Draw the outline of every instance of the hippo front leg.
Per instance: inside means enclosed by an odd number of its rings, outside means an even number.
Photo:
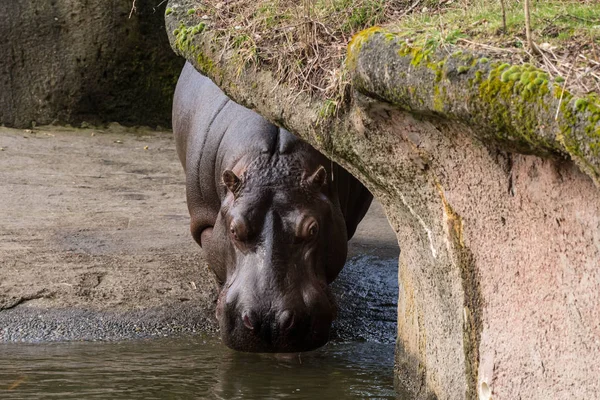
[[[206,243],[210,241],[212,237],[213,228],[211,227],[209,227],[202,230],[201,235],[201,240],[200,244],[202,247],[202,243]]]
[[[214,273],[220,285],[226,280],[226,262],[229,258],[224,243],[228,243],[223,239],[223,229],[217,229],[220,225],[220,217],[217,217],[217,221],[215,221],[215,226],[208,225],[199,223],[199,221],[193,218],[191,224],[191,232],[194,239],[203,249],[204,257],[210,268]]]
[[[203,248],[212,235],[212,226],[208,226],[199,219],[192,216],[190,224],[190,231],[195,241]]]

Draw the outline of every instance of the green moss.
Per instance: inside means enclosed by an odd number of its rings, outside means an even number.
[[[194,26],[188,27],[182,21],[178,28],[173,31],[173,34],[176,38],[175,42],[175,46],[183,55],[195,52],[196,47],[192,44],[192,37],[198,34],[203,32],[206,28],[206,24],[202,22]]]
[[[433,109],[438,112],[443,112],[444,110],[444,98],[440,90],[439,84],[434,87],[434,92]]]
[[[212,73],[212,72],[215,68],[214,62],[203,53],[199,51],[196,55],[197,66],[205,73],[208,74]]]
[[[574,99],[573,95],[555,83],[554,88],[554,96],[558,99],[562,99],[559,111],[560,134],[557,138],[569,153],[582,170],[592,177],[598,186],[600,186],[600,163],[598,159],[600,156],[600,127],[598,123],[600,120],[600,102],[596,94],[591,94],[578,99]]]
[[[548,82],[538,77],[537,70],[529,65],[512,65],[503,64],[489,71],[488,79],[483,79],[479,86],[479,96],[473,100],[479,102],[478,108],[482,114],[495,129],[497,138],[503,140],[509,140],[518,149],[536,153],[537,152],[545,153],[555,151],[557,146],[547,139],[539,135],[538,130],[541,123],[538,119],[538,113],[547,110],[548,104],[546,96],[549,92]]]
[[[384,31],[379,27],[375,26],[361,31],[354,35],[348,44],[347,48],[346,67],[352,68],[355,64],[357,56],[361,49],[364,44],[375,34],[379,33]]]
[[[420,66],[423,62],[428,62],[429,60],[429,54],[431,53],[431,49],[428,49],[414,48],[412,52],[411,53],[412,58],[411,63],[411,65],[416,67]]]
[[[580,98],[576,100],[574,104],[576,109],[581,112],[585,111],[587,108],[587,107],[589,104],[587,100],[583,98]]]
[[[484,57],[483,57],[479,59],[479,63],[483,64],[487,64],[489,61],[489,59]]]
[[[187,15],[192,15],[196,13],[196,10],[194,9],[190,9],[187,11]]]
[[[403,57],[410,56],[411,59],[410,64],[415,67],[418,67],[424,64],[429,68],[434,70],[440,67],[443,67],[445,61],[437,62],[432,62],[431,57],[433,53],[437,47],[437,41],[431,40],[426,42],[424,46],[420,47],[413,47],[409,46],[404,43],[400,48],[398,54]]]
[[[214,63],[199,50],[192,41],[192,37],[202,32],[206,29],[206,25],[204,23],[200,23],[194,26],[188,27],[182,21],[178,28],[173,33],[175,37],[175,47],[180,53],[186,57],[193,57],[197,60],[197,65],[204,73],[209,74],[214,70]]]
[[[165,16],[167,16],[173,13],[174,9],[173,11],[173,8],[169,8],[171,7],[167,8],[165,12]]]
[[[334,116],[337,110],[338,102],[335,101],[331,99],[326,99],[321,107],[318,112],[318,116],[320,120],[325,120],[329,118]]]
[[[429,41],[426,46],[411,46],[403,42],[399,43],[397,52],[400,57],[408,58],[411,66],[417,68],[426,68],[434,73],[430,100],[418,81],[415,86],[410,84],[388,89],[387,93],[382,93],[383,98],[392,99],[407,110],[415,112],[429,108],[447,118],[454,118],[456,95],[453,87],[447,85],[444,69],[449,58],[453,58],[452,64],[459,74],[468,74],[468,100],[474,125],[489,127],[483,135],[494,138],[514,151],[544,155],[551,153],[572,153],[577,150],[576,140],[565,139],[566,145],[561,146],[552,135],[544,118],[555,115],[551,99],[553,86],[547,73],[528,63],[520,65],[511,65],[507,63],[492,62],[458,51],[443,59],[439,59],[440,53],[435,53],[436,41]],[[594,154],[600,151],[600,128],[594,128],[600,119],[600,113],[589,113],[589,100],[579,100],[570,106],[577,112],[588,112],[590,116],[587,136],[595,135],[599,138],[588,146]],[[397,74],[403,81],[407,78]],[[426,85],[428,80],[421,81]]]
[[[445,74],[444,70],[445,64],[445,60],[443,60],[437,63],[428,63],[427,66],[430,69],[434,71],[435,75],[435,80],[436,84],[438,83],[444,78]]]

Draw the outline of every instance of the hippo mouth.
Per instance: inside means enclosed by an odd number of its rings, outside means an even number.
[[[314,350],[324,345],[329,341],[331,325],[337,314],[337,304],[331,291],[327,285],[322,284],[319,289],[318,301],[300,308],[296,307],[280,310],[269,309],[261,312],[247,310],[227,303],[229,287],[224,285],[218,296],[216,311],[216,317],[218,321],[223,342],[229,347],[235,350],[245,352],[282,353],[294,353]]]

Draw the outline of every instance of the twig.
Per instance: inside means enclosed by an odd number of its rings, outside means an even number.
[[[136,0],[133,0],[132,7],[129,15],[129,19],[131,19],[132,15],[136,9]]]
[[[509,52],[515,52],[511,49],[507,48],[501,48],[481,43],[474,42],[463,38],[459,38],[458,37],[457,42],[459,41],[467,43],[472,45],[489,49],[504,53]]]
[[[592,23],[596,23],[600,22],[600,19],[587,19],[576,16],[574,15],[568,14],[566,15],[562,15],[559,17],[566,17],[579,20],[585,22]]]
[[[530,0],[524,0],[524,9],[525,17],[526,31],[526,35],[527,43],[530,49],[535,53],[540,54],[540,52],[536,45],[533,41],[532,39],[531,28],[531,21],[529,7]]]
[[[412,11],[420,2],[422,0],[416,0],[412,5],[401,14],[397,17],[400,18],[406,15]]]
[[[589,94],[590,90],[582,81],[581,83],[581,76],[578,80],[580,86],[581,85],[585,90],[587,94],[588,92]]]
[[[507,32],[506,13],[505,4],[505,0],[500,0],[502,11],[503,30],[504,34],[508,33]]]
[[[590,58],[589,58],[582,54],[580,54],[577,56],[587,61],[596,65],[600,65],[600,62],[598,62]]]
[[[314,20],[310,20],[313,24],[321,26],[324,30],[326,34],[333,38],[333,39],[337,41],[338,39],[337,37],[330,32],[324,24],[319,21]]]
[[[157,5],[153,7],[153,12],[155,13],[157,8],[161,6],[163,4],[169,0],[164,0],[162,1]]]
[[[539,53],[542,57],[547,67],[549,66],[559,75],[561,74],[557,67],[553,64],[551,60],[541,51],[539,51]]]
[[[566,87],[567,84],[575,63],[572,63],[571,67],[566,78],[562,88],[561,94],[557,108],[555,118],[555,122],[558,118],[558,117],[563,98]]]

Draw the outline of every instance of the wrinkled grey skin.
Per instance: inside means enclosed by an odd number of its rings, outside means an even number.
[[[199,73],[188,63],[183,69],[176,88],[173,110],[173,125],[179,157],[186,173],[187,203],[191,218],[191,234],[205,251],[207,260],[221,287],[216,312],[223,341],[231,348],[243,351],[270,352],[289,352],[308,351],[327,343],[331,323],[335,316],[335,304],[327,287],[337,276],[346,261],[347,244],[371,203],[372,197],[365,187],[343,169],[330,161],[309,145],[288,132],[273,125],[257,114],[233,102],[211,81]]]

